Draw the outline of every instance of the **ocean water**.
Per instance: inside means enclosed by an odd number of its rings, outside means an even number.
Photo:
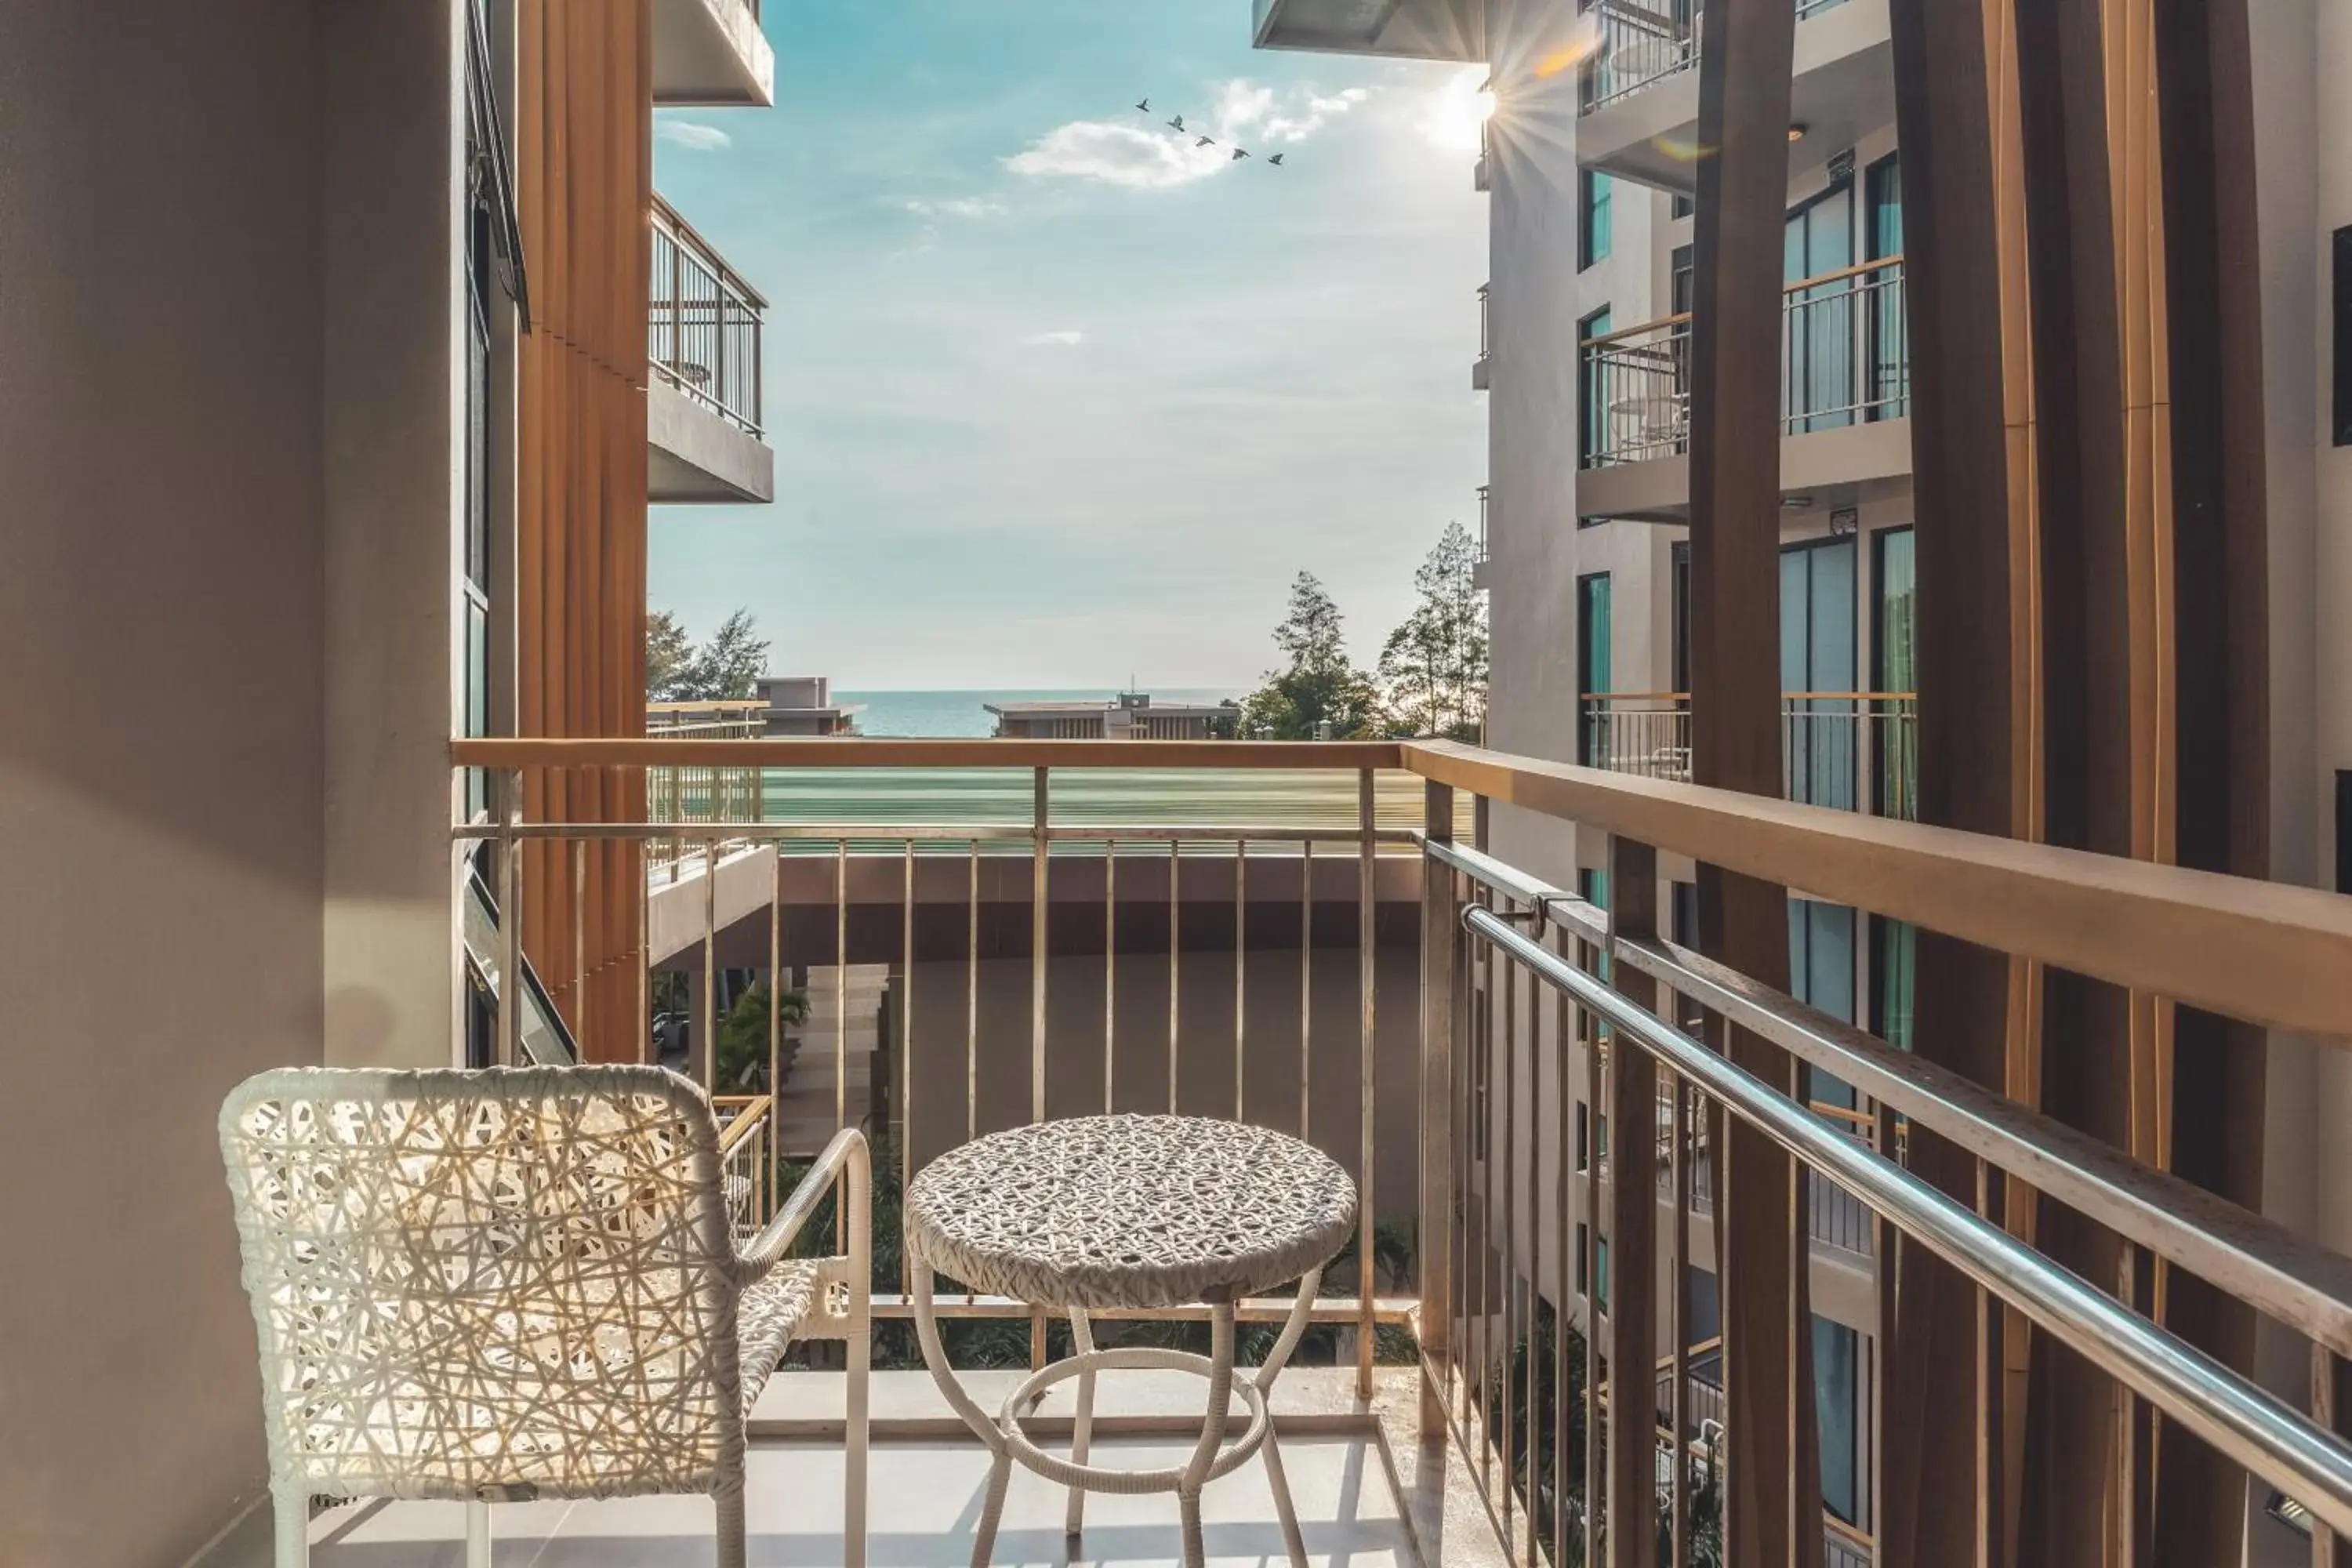
[[[835,701],[865,706],[855,720],[859,734],[877,737],[946,738],[986,737],[993,733],[995,721],[986,710],[987,703],[1012,701],[1108,701],[1118,694],[1108,689],[1075,689],[855,690],[843,689],[834,691]],[[1155,700],[1174,702],[1215,702],[1246,694],[1227,689],[1156,689],[1151,693]]]

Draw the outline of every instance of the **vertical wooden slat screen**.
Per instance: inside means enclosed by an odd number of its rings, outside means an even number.
[[[518,732],[530,737],[642,735],[646,480],[646,387],[651,181],[651,22],[647,0],[519,0],[518,194],[537,316],[521,349],[518,520]],[[576,884],[569,849],[534,845],[527,857],[522,929],[530,959],[592,1060],[635,1060],[647,1036],[635,1010],[637,904],[645,891],[634,845],[594,844]],[[555,821],[635,821],[644,816],[642,783],[616,772],[541,775],[527,782],[526,810]],[[572,941],[575,915],[583,933],[578,964]]]
[[[2251,877],[2269,876],[2268,569],[2260,252],[2255,187],[2253,85],[2247,0],[2154,0],[2153,16],[2170,368],[2175,735],[2191,739],[2175,749],[2175,857],[2184,866]],[[2164,1114],[2168,1163],[2179,1173],[2249,1208],[2262,1204],[2265,1051],[2261,1029],[2184,1007],[2177,1012]],[[2244,1527],[2245,1477],[2197,1440],[2158,1426],[2147,1503],[2145,1563],[2173,1568],[2234,1559]],[[2163,1314],[2171,1329],[2234,1369],[2252,1373],[2255,1327],[2252,1310],[2193,1277],[2175,1272],[2164,1283]]]
[[[2014,12],[2020,104],[2031,306],[2041,625],[2042,835],[2049,842],[2124,857],[2134,853],[2138,798],[2135,648],[2132,452],[2145,446],[2145,428],[2126,401],[2124,304],[2117,279],[2144,268],[2143,247],[2117,235],[2118,217],[2137,206],[2132,193],[2119,190],[2109,130],[2108,39],[2100,0],[2021,0]],[[2033,1335],[2030,1352],[2017,1536],[2020,1562],[2097,1563],[2116,1525],[2116,1395],[2114,1382],[2044,1335]],[[2055,1116],[2120,1148],[2133,1144],[2134,999],[2121,989],[2055,969],[2042,975],[2041,1033],[2040,1103]],[[2036,1207],[2037,1243],[2074,1271],[2112,1287],[2119,1281],[2120,1247],[2114,1234],[2058,1205]],[[2117,113],[2128,122],[2129,100],[2117,97]]]
[[[1899,142],[1903,149],[1918,579],[1919,816],[1925,822],[2001,835],[2021,830],[2019,795],[2031,763],[2018,755],[2022,704],[2014,671],[2031,647],[2030,619],[2018,612],[2032,586],[2020,522],[2031,502],[2030,384],[2016,373],[2026,302],[2012,261],[2021,258],[2012,46],[2006,1],[1894,0],[1890,6]],[[1896,1241],[1885,1407],[1934,1417],[1890,1421],[1883,1447],[1881,1561],[1927,1568],[1960,1568],[2005,1560],[1998,1538],[1980,1553],[1979,1533],[2000,1533],[2004,1471],[1998,1329],[1966,1280],[1916,1246]],[[1995,1087],[2008,1081],[2012,966],[1999,954],[1924,931],[1918,937],[1915,1045],[1919,1053]],[[1912,1169],[1964,1202],[1976,1199],[1974,1160],[1914,1129]]]
[[[1781,272],[1795,17],[1786,0],[1711,0],[1701,33],[1699,144],[1692,337],[1691,426],[1692,728],[1696,782],[1774,796],[1781,792],[1779,599]],[[1818,1568],[1822,1553],[1803,1178],[1797,1164],[1750,1127],[1736,1122],[1726,1131],[1717,1240],[1727,1402],[1727,1542],[1734,1568]],[[1789,944],[1786,889],[1702,864],[1698,868],[1700,946],[1711,955],[1777,988],[1788,984]],[[1734,1028],[1720,1044],[1743,1068],[1797,1094],[1795,1064],[1778,1047]]]

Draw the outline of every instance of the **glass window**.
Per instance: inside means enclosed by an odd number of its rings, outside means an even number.
[[[1916,536],[1911,527],[1883,531],[1873,537],[1873,646],[1871,679],[1876,710],[1874,764],[1879,815],[1908,820],[1916,818]]]
[[[1871,1032],[1893,1046],[1905,1050],[1913,1049],[1917,929],[1908,922],[1883,918],[1873,919]]]
[[[1907,417],[1908,358],[1906,295],[1901,280],[1902,268],[1885,268],[1865,279],[1870,302],[1864,312],[1871,384],[1867,390],[1868,416],[1874,419]],[[1891,154],[1866,172],[1865,258],[1873,262],[1904,253],[1901,168],[1896,155]]]
[[[1607,410],[1603,395],[1601,363],[1595,352],[1580,346],[1612,331],[1611,308],[1603,307],[1580,321],[1578,333],[1582,371],[1580,391],[1580,467],[1592,467],[1605,448]]]
[[[1611,667],[1612,630],[1611,579],[1607,574],[1593,574],[1578,578],[1577,607],[1578,626],[1578,670],[1580,702],[1585,719],[1580,738],[1579,761],[1588,766],[1606,766],[1608,749],[1605,716],[1594,697],[1612,691]]]
[[[1785,548],[1781,554],[1781,682],[1786,700],[1784,763],[1789,799],[1848,810],[1856,808],[1863,718],[1856,691],[1859,676],[1857,550],[1852,539],[1835,539]]]
[[[1611,254],[1613,236],[1612,182],[1608,174],[1586,169],[1579,174],[1579,269],[1588,268]]]
[[[1855,279],[1848,276],[1789,293],[1783,337],[1784,368],[1783,413],[1792,434],[1851,425],[1859,398],[1853,378]],[[1789,213],[1784,228],[1784,282],[1790,285],[1843,272],[1853,263],[1853,189],[1847,179]]]
[[[1844,1522],[1854,1523],[1859,1520],[1859,1338],[1854,1330],[1816,1316],[1813,1320],[1813,1365],[1820,1437],[1820,1457],[1824,1506]]]

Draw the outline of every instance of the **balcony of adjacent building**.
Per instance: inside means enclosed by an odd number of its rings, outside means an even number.
[[[762,427],[762,326],[766,301],[687,220],[656,194],[652,216],[647,408],[649,500],[656,504],[772,501],[774,496],[774,457]]]
[[[1470,382],[1472,390],[1481,392],[1489,391],[1491,361],[1491,316],[1490,306],[1491,284],[1481,284],[1475,294],[1479,322],[1479,342],[1478,353],[1471,366]]]
[[[775,56],[762,26],[762,0],[653,0],[653,100],[663,107],[772,107],[774,100]]]
[[[1589,55],[1582,81],[1575,153],[1580,165],[1687,195],[1696,192],[1698,138],[1698,56],[1704,20],[1703,0],[1592,0],[1583,13]],[[1812,146],[1848,147],[1895,121],[1887,0],[1782,0],[1797,7],[1790,129]]]
[[[1780,714],[1782,795],[1790,801],[1910,821],[1917,817],[1916,696],[1909,692],[1801,690],[1783,692]],[[1583,765],[1634,776],[1689,784],[1695,777],[1691,699],[1687,692],[1611,692],[1580,699],[1579,760]]]
[[[1811,893],[2188,1004],[2352,1037],[2352,1009],[2321,946],[2352,963],[2352,932],[2329,896],[1690,788],[1686,729],[1604,740],[1657,761],[1633,779],[1439,742],[1211,743],[1046,742],[600,742],[593,763],[568,762],[565,742],[460,741],[454,761],[553,801],[568,772],[636,773],[667,820],[651,829],[506,816],[458,826],[513,888],[563,889],[566,867],[677,845],[764,856],[751,897],[697,899],[680,942],[616,989],[562,897],[507,903],[551,917],[499,929],[501,974],[535,966],[579,1036],[684,1025],[677,1067],[717,1091],[734,1225],[748,1236],[772,1217],[798,1163],[849,1124],[877,1148],[873,1420],[874,1562],[922,1565],[968,1561],[990,1462],[920,1367],[895,1223],[908,1178],[973,1132],[1107,1110],[1211,1115],[1289,1131],[1345,1166],[1362,1196],[1353,1232],[1305,1303],[1298,1347],[1272,1402],[1306,1557],[1291,1554],[1265,1477],[1255,1464],[1207,1489],[1209,1559],[1438,1565],[1599,1561],[1582,1537],[1654,1527],[1662,1561],[1734,1560],[1720,1504],[1727,1467],[1759,1466],[1779,1505],[1817,1512],[1826,1563],[1874,1563],[1885,1370],[1874,1261],[1899,1232],[2200,1438],[2227,1440],[2261,1483],[2352,1523],[2352,1451],[2148,1319],[1904,1171],[1924,1135],[2084,1214],[2257,1311],[2352,1347],[2352,1283],[2332,1254],[1906,1051],[1890,1023],[1867,1031],[1672,941],[1681,903],[1633,891],[1695,860],[1782,884],[1801,866]],[[846,1393],[836,1356],[793,1350],[750,1415],[752,1560],[837,1561]],[[707,1501],[624,1500],[493,1508],[496,1532],[553,1561],[707,1562]],[[1160,1495],[1100,1499],[1072,1542],[1061,1488],[1015,1471],[998,1560],[1173,1559],[1176,1505]],[[1811,1375],[1727,1384],[1726,1356],[1792,1357],[1785,1303],[1744,1300],[1718,1259],[1719,1229],[1779,1214],[1764,1251],[1812,1238]],[[938,1299],[947,1357],[991,1405],[1073,1342],[1020,1300],[953,1288]],[[1200,1430],[1196,1383],[1116,1371],[1103,1376],[1097,1462],[1175,1464]],[[329,1507],[313,1524],[319,1568],[457,1548],[458,1504]],[[1607,869],[1561,889],[1495,857],[1489,805],[1601,833]],[[1793,1158],[1807,1200],[1725,1220],[1725,1138],[1761,1131],[1735,1161]],[[1703,1042],[1727,1018],[1805,1066],[1802,1093],[1748,1073]],[[1100,1319],[1102,1341],[1195,1344],[1204,1307]],[[1822,1497],[1787,1497],[1786,1432],[1818,1435]],[[1073,1440],[1066,1386],[1021,1417],[1046,1448]],[[1294,1302],[1268,1297],[1239,1305],[1261,1353]],[[2305,963],[2251,971],[2219,957],[2293,943]],[[1604,1483],[1598,1449],[1637,1454],[1638,1486]],[[801,994],[803,1021],[786,1030],[761,1017],[782,986]],[[1767,1415],[1737,1418],[1742,1387],[1790,1390]],[[1960,1467],[1886,1483],[1975,1492]],[[521,1018],[499,1013],[494,1057],[523,1055]],[[1611,1399],[1610,1365],[1638,1367],[1638,1402]]]
[[[1898,254],[1800,279],[1784,287],[1780,338],[1781,489],[1834,511],[1911,475],[1910,372],[1904,258]],[[1692,365],[1691,315],[1686,310],[1584,339],[1580,346],[1578,515],[1681,522],[1688,518]]]
[[[1485,61],[1488,57],[1485,19],[1487,0],[1254,0],[1254,42],[1258,47],[1469,63]]]

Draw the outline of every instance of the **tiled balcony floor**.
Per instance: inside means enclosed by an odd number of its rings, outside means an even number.
[[[1491,1536],[1447,1493],[1444,1458],[1352,1402],[1352,1377],[1336,1369],[1297,1369],[1277,1390],[1284,1458],[1311,1563],[1318,1568],[1416,1568],[1496,1562]],[[967,1563],[988,1475],[986,1452],[959,1426],[922,1373],[877,1373],[872,1401],[877,1434],[869,1474],[869,1562],[877,1568],[948,1568]],[[754,1568],[817,1568],[840,1563],[843,1455],[835,1435],[845,1384],[837,1375],[784,1373],[772,1381],[755,1415],[748,1488],[749,1559]],[[711,1503],[701,1498],[502,1504],[492,1510],[497,1568],[701,1568],[714,1562]],[[1089,1496],[1086,1533],[1075,1543],[1063,1534],[1066,1490],[1016,1467],[992,1562],[1009,1568],[1148,1568],[1179,1562],[1178,1514],[1173,1496]],[[459,1503],[346,1504],[314,1521],[312,1568],[463,1568],[464,1507]],[[1100,1384],[1097,1461],[1141,1468],[1179,1464],[1190,1450],[1175,1422],[1202,1385],[1180,1374],[1108,1374]],[[1264,1568],[1286,1562],[1264,1464],[1254,1460],[1208,1488],[1202,1507],[1211,1563]],[[264,1568],[269,1560],[266,1521],[257,1516],[205,1568]],[[1056,1390],[1032,1429],[1049,1450],[1066,1444],[1067,1393]],[[985,1373],[969,1380],[982,1405],[992,1409],[1016,1377]],[[1411,1374],[1384,1373],[1380,1408],[1410,1407]]]

